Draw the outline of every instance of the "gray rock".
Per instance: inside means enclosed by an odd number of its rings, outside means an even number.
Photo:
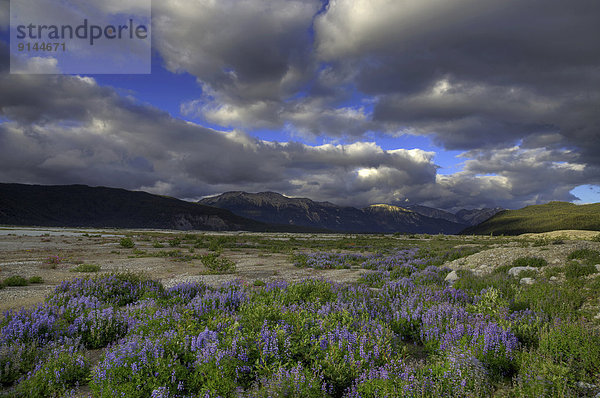
[[[455,271],[452,271],[445,277],[445,281],[449,282],[451,284],[455,282],[455,281],[459,279],[459,277],[456,270],[453,270]]]
[[[551,276],[553,277],[550,277],[550,281],[558,281],[559,279],[559,278],[555,276]]]
[[[515,267],[511,268],[508,272],[508,275],[515,277],[517,277],[521,272],[533,270],[534,271],[538,271],[537,268],[528,266],[524,267]]]
[[[520,279],[520,284],[523,285],[530,285],[534,283],[536,281],[532,278],[524,278]]]
[[[576,386],[581,389],[595,389],[599,387],[597,385],[584,382],[579,381],[579,382],[576,383]]]
[[[595,266],[598,272],[600,272],[600,264],[596,264]]]

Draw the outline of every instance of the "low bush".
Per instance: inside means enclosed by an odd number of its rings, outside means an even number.
[[[70,390],[78,384],[86,381],[89,373],[89,364],[84,355],[75,348],[71,347],[58,347],[50,352],[46,361],[36,366],[21,383],[18,384],[15,395],[18,397],[54,397],[63,396]]]
[[[178,247],[180,246],[182,241],[181,238],[177,237],[174,238],[169,240],[168,243],[170,247]]]
[[[82,264],[70,270],[73,272],[90,273],[100,272],[101,268],[99,265],[94,264]]]
[[[593,265],[589,264],[580,264],[576,262],[570,262],[565,268],[565,276],[569,279],[574,279],[594,274],[598,272],[597,268]]]
[[[221,274],[234,273],[236,269],[236,264],[231,260],[227,258],[223,257],[219,254],[207,254],[209,255],[202,256],[201,260],[203,264],[207,269],[209,273],[214,274]]]
[[[32,343],[27,343],[13,342],[12,344],[0,345],[0,385],[5,386],[10,385],[32,370],[40,358],[46,354],[44,349],[36,344]]]
[[[554,276],[558,276],[562,273],[564,272],[564,268],[559,266],[551,266],[553,267],[548,267],[544,269],[544,275],[549,278],[553,277]]]
[[[522,354],[520,360],[521,364],[519,373],[513,380],[513,396],[520,398],[541,397],[573,397],[577,396],[569,381],[569,368],[563,364],[555,363],[551,357],[542,355],[538,352],[534,351],[529,351]]]
[[[25,286],[29,285],[29,281],[28,280],[21,276],[12,276],[5,279],[4,278],[3,284],[6,286],[16,287],[21,286]]]
[[[568,373],[564,376],[574,382],[580,381],[587,382],[597,382],[600,378],[600,334],[599,332],[580,322],[572,323],[559,323],[547,328],[540,336],[539,351],[542,355],[553,360],[553,362],[559,364],[568,368]]]
[[[33,276],[29,278],[29,283],[32,284],[43,284],[44,282],[43,278],[40,276]]]
[[[126,248],[132,248],[136,245],[130,237],[123,237],[125,238],[121,238],[119,243],[121,247]]]
[[[511,304],[511,308],[516,309],[528,308],[534,311],[543,313],[551,318],[570,319],[577,318],[577,310],[582,306],[585,301],[585,296],[581,289],[573,289],[571,286],[546,283],[537,283],[518,290],[518,292],[515,297],[515,301]]]
[[[452,285],[457,289],[462,289],[473,295],[476,295],[484,289],[492,287],[500,292],[503,297],[510,300],[514,297],[516,286],[514,280],[506,274],[502,274],[494,273],[486,275],[478,276],[469,271],[463,271],[459,273],[460,278]]]
[[[600,264],[600,252],[595,250],[587,249],[580,249],[574,251],[569,254],[568,258],[572,260],[576,259],[578,260],[582,260],[583,264],[590,265]]]
[[[525,266],[534,267],[543,267],[547,265],[548,264],[546,260],[542,258],[536,257],[521,257],[516,259],[512,262],[512,266],[515,267],[527,267]]]

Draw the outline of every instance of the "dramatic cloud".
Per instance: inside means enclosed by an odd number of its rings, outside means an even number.
[[[240,104],[246,104],[258,101],[280,100],[288,95],[292,95],[307,78],[306,72],[310,67],[310,51],[309,28],[315,15],[321,6],[320,1],[292,0],[281,1],[259,0],[226,0],[220,1],[200,0],[192,3],[180,0],[166,0],[154,5],[154,29],[156,40],[155,44],[171,71],[185,70],[198,77],[209,93],[215,95],[215,99]]]
[[[228,190],[241,189],[252,191],[270,189],[293,195],[313,194],[314,187],[320,187],[317,197],[349,203],[360,203],[355,198],[346,196],[356,190],[367,191],[375,186],[386,185],[389,192],[396,185],[411,186],[434,182],[436,168],[432,161],[432,154],[417,150],[384,151],[374,143],[357,143],[349,145],[325,145],[313,147],[298,143],[275,143],[258,140],[240,131],[220,132],[172,118],[159,110],[138,104],[96,84],[92,78],[47,77],[20,75],[0,78],[0,117],[7,119],[0,127],[0,181],[59,183],[86,183],[149,190],[185,198],[199,197]],[[387,177],[365,179],[364,170],[386,173]]]
[[[515,207],[552,200],[575,200],[570,191],[581,185],[600,183],[600,55],[599,3],[585,0],[489,0],[329,0],[246,0],[198,1],[169,0],[153,3],[153,38],[157,52],[170,72],[190,72],[202,89],[202,96],[180,102],[181,113],[196,124],[177,119],[160,110],[141,104],[87,78],[0,75],[0,181],[48,183],[87,183],[148,190],[187,199],[232,190],[271,191],[358,206],[374,203],[419,203],[448,209],[491,206]],[[439,175],[435,163],[439,153],[412,148],[384,151],[377,138],[384,136],[388,148],[395,137],[425,136],[440,150],[461,151],[462,169],[453,175]],[[278,143],[260,140],[260,128],[282,132]],[[353,142],[349,145],[307,145],[317,136],[325,142]],[[39,60],[23,68],[48,67],[48,61]],[[0,28],[4,15],[0,6]],[[113,0],[106,7],[119,6]]]
[[[600,4],[582,0],[566,3],[561,0],[495,0],[483,2],[474,0],[331,0],[324,10],[320,1],[284,1],[247,0],[215,2],[198,0],[193,7],[178,1],[165,1],[155,6],[155,30],[158,49],[170,70],[191,72],[205,89],[202,98],[181,105],[186,115],[226,127],[248,130],[264,128],[283,130],[290,134],[341,137],[357,140],[372,131],[393,135],[410,134],[431,136],[436,144],[449,149],[508,148],[524,140],[541,145],[547,137],[553,136],[552,147],[578,147],[589,162],[598,163],[600,117],[597,112],[600,96],[591,89],[600,86],[599,25],[594,17],[600,14]],[[362,97],[367,107],[355,100]]]
[[[577,146],[588,155],[588,161],[600,162],[592,153],[598,153],[599,116],[590,109],[598,109],[599,97],[591,88],[600,85],[600,54],[598,50],[600,27],[595,16],[600,14],[600,3],[578,0],[568,3],[558,0],[540,2],[532,0],[487,1],[463,0],[450,2],[438,0],[334,0],[316,22],[316,51],[320,58],[347,74],[347,63],[355,63],[353,81],[359,90],[379,99],[373,115],[373,122],[395,123],[402,132],[434,136],[437,143],[451,149],[469,149],[482,147],[510,147],[524,138],[541,143],[538,137],[557,133],[562,139],[552,145]],[[594,141],[593,148],[587,146]]]
[[[293,196],[306,196],[316,199],[360,206],[379,202],[400,203],[406,200],[449,208],[458,206],[491,205],[516,206],[537,200],[572,199],[568,190],[589,180],[597,171],[577,162],[576,154],[565,151],[555,153],[539,150],[508,149],[494,154],[479,150],[466,154],[465,171],[451,176],[438,176],[433,153],[415,149],[382,150],[376,143],[360,142],[349,145],[329,145],[311,146],[297,142],[277,143],[258,140],[241,131],[221,132],[176,119],[157,109],[137,104],[133,100],[119,96],[111,89],[98,86],[92,78],[6,75],[0,79],[0,114],[5,120],[0,126],[0,180],[29,183],[81,183],[139,189],[186,198],[193,198],[238,189],[250,191],[274,190]]]

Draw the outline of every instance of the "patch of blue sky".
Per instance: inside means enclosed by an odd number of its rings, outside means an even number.
[[[194,76],[188,73],[173,73],[165,69],[162,65],[162,60],[158,55],[153,55],[152,62],[152,73],[148,75],[91,75],[99,85],[113,87],[117,93],[123,96],[132,96],[142,103],[148,104],[169,113],[172,117],[176,118],[189,119],[181,113],[181,104],[187,102],[195,100],[202,96],[202,89]]]
[[[580,185],[569,192],[580,199],[573,202],[579,204],[600,203],[600,185],[593,185],[589,184],[587,185]]]
[[[405,134],[397,136],[392,136],[385,134],[374,132],[367,134],[367,141],[376,142],[383,150],[408,149],[420,149],[429,152],[435,152],[434,163],[439,166],[438,174],[447,175],[453,174],[462,170],[462,166],[464,159],[458,157],[463,151],[450,151],[435,145],[430,138],[426,136]]]

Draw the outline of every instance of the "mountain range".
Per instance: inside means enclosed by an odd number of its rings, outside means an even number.
[[[229,210],[238,215],[266,223],[285,224],[328,229],[336,232],[407,233],[436,233],[455,234],[483,218],[488,218],[502,209],[466,210],[456,215],[445,211],[424,206],[401,207],[385,204],[375,204],[361,209],[336,205],[329,202],[318,202],[305,198],[290,198],[274,192],[251,193],[239,192],[229,192],[213,197],[203,199],[198,203]]]
[[[49,186],[0,183],[0,224],[24,226],[146,228],[188,230],[234,230],[288,232],[414,233],[447,234],[456,234],[483,218],[495,213],[500,209],[466,210],[455,214],[423,206],[402,207],[385,204],[375,204],[361,209],[303,198],[290,198],[275,192],[252,193],[240,192],[230,192],[217,196],[203,199],[197,203],[136,191],[102,187],[90,187],[83,185]]]

